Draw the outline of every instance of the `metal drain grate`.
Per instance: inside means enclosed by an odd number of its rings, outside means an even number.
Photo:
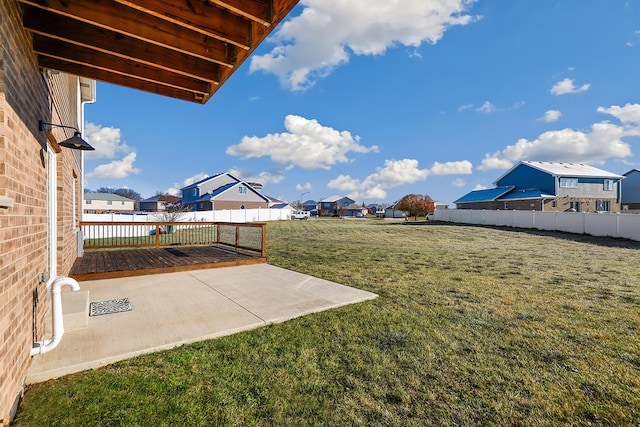
[[[94,302],[90,303],[90,316],[96,316],[115,313],[130,311],[133,309],[127,297],[121,299],[117,299],[98,302]]]

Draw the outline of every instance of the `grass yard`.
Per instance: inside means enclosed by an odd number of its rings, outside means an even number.
[[[377,299],[214,340],[147,355],[91,371],[32,386],[26,392],[17,419],[16,426],[287,425],[625,425],[640,426],[640,242],[554,233],[439,224],[415,225],[391,224],[384,221],[319,220],[270,223],[267,229],[269,263],[377,293]]]

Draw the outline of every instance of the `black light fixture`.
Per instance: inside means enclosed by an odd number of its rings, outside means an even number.
[[[61,142],[58,145],[62,147],[79,150],[95,150],[91,145],[81,138],[81,134],[77,128],[69,126],[62,125],[43,122],[41,119],[39,122],[39,127],[40,131],[46,131],[46,126],[66,128],[74,130],[74,136]]]

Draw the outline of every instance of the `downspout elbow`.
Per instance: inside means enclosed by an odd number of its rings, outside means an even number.
[[[62,287],[69,286],[72,291],[79,291],[80,287],[77,281],[69,277],[59,277],[51,284],[52,304],[52,311],[53,335],[51,339],[35,342],[30,352],[31,356],[47,353],[57,347],[64,334],[64,329],[61,297]]]

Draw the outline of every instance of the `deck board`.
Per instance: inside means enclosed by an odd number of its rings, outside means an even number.
[[[75,279],[81,281],[164,273],[262,263],[266,263],[266,257],[233,251],[225,248],[212,246],[182,246],[178,247],[114,250],[104,251],[89,251],[84,253],[83,257],[77,259],[74,264],[69,275]]]

